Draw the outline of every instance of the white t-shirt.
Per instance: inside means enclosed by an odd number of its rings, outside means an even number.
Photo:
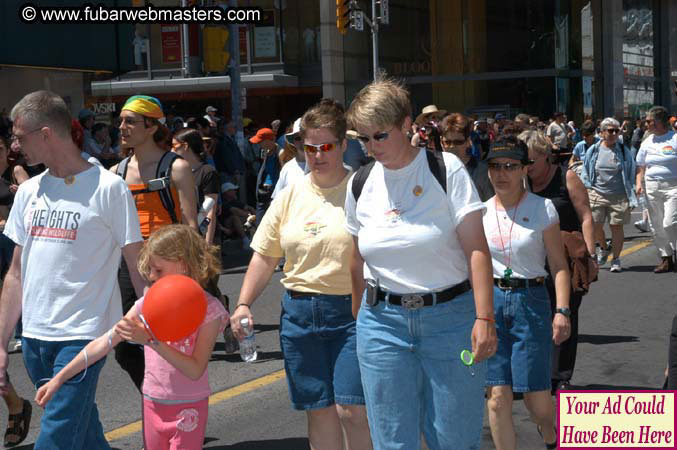
[[[306,172],[306,165],[305,161],[300,162],[295,159],[297,158],[291,158],[282,168],[276,185],[272,194],[272,198],[275,198],[277,194],[287,186],[294,183],[295,180],[302,179]]]
[[[531,279],[548,276],[545,269],[546,257],[546,250],[543,237],[543,231],[553,225],[559,223],[559,216],[551,200],[527,192],[517,207],[517,211],[513,208],[509,210],[496,209],[496,198],[493,197],[485,202],[486,209],[483,219],[485,233],[492,257],[494,278],[502,278],[509,261],[512,272],[511,278]],[[511,229],[513,215],[515,215],[515,222]]]
[[[380,286],[389,291],[402,294],[438,291],[465,281],[468,277],[468,264],[459,241],[456,228],[470,212],[484,209],[474,185],[463,163],[452,153],[442,153],[446,167],[447,195],[429,169],[425,150],[421,149],[415,159],[406,167],[392,171],[376,161],[364,185],[357,206],[352,193],[352,184],[354,177],[350,180],[346,197],[346,228],[353,236],[358,236],[359,250],[365,261],[364,279],[379,280]]]
[[[555,121],[548,126],[546,132],[546,136],[550,136],[553,140],[556,145],[561,148],[566,148],[568,144],[567,130],[567,126],[564,124],[560,124]]]
[[[638,166],[646,166],[645,178],[657,181],[672,181],[677,180],[677,134],[671,130],[660,136],[652,134],[643,141],[638,152],[636,160]]]
[[[112,327],[121,317],[121,302],[117,276],[122,247],[142,240],[137,212],[131,194],[122,178],[98,166],[93,166],[75,176],[74,184],[67,185],[63,179],[52,176],[46,171],[20,185],[4,231],[5,235],[22,248],[22,301],[23,333],[25,337],[53,341],[96,338]]]

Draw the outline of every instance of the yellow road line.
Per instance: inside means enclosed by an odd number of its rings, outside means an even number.
[[[653,242],[654,241],[644,241],[625,249],[621,252],[620,256],[623,257],[636,252],[646,247],[650,246]]]
[[[209,398],[209,405],[213,405],[222,402],[226,400],[252,391],[269,385],[285,377],[285,370],[280,370],[270,374],[228,389],[212,394]],[[142,431],[142,421],[137,421],[110,431],[104,435],[108,441],[112,441],[123,438],[132,434]]]

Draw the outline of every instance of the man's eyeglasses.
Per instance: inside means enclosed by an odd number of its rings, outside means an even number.
[[[12,134],[10,137],[10,141],[13,142],[19,142],[23,139],[29,135],[41,130],[44,127],[40,127],[33,130],[27,132],[21,135]]]
[[[381,132],[375,133],[372,137],[361,135],[357,135],[356,137],[364,144],[366,144],[372,139],[377,142],[382,142],[388,139],[389,135],[389,134],[394,128],[387,132]]]
[[[524,166],[520,163],[506,163],[490,162],[487,164],[489,170],[496,171],[505,170],[511,172],[518,170]]]
[[[616,128],[609,128],[604,131],[606,131],[611,134],[616,134],[620,133],[620,129]]]
[[[327,143],[315,145],[311,144],[304,144],[304,151],[309,153],[314,154],[319,151],[325,153],[330,152],[335,149],[339,142],[330,142],[332,143]]]
[[[461,146],[467,143],[467,139],[451,140],[449,140],[445,138],[441,139],[441,144],[446,147],[456,147]]]

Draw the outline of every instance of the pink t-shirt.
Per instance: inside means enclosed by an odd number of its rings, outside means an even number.
[[[153,399],[176,401],[195,401],[203,399],[210,395],[210,390],[207,369],[198,380],[191,380],[168,362],[150,346],[144,346],[145,364],[145,370],[142,391],[144,395]],[[229,315],[219,300],[205,292],[208,304],[205,318],[201,326],[218,319],[221,325],[219,333],[223,331],[228,323]],[[193,334],[180,341],[165,342],[175,349],[187,355],[192,355],[200,327]],[[142,311],[143,297],[135,303],[137,312]]]

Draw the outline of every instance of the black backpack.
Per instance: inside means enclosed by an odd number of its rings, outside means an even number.
[[[446,166],[443,159],[442,152],[436,151],[426,151],[426,155],[429,168],[435,178],[441,186],[445,193],[447,192],[446,173]],[[355,173],[352,184],[352,191],[356,204],[360,196],[365,183],[374,165],[375,161],[373,161],[359,168]]]
[[[149,181],[148,186],[146,189],[132,191],[132,195],[136,195],[144,193],[154,192],[158,192],[163,206],[167,211],[171,219],[173,224],[180,223],[175,212],[175,203],[170,190],[172,165],[176,159],[183,159],[178,155],[170,151],[164,154],[158,163],[156,170],[156,178]],[[115,172],[125,180],[130,156],[120,161]]]

